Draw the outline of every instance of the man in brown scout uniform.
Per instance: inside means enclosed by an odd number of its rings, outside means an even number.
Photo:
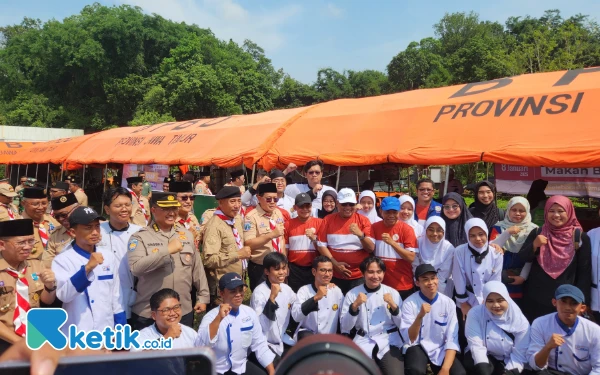
[[[150,217],[150,209],[149,204],[145,197],[142,196],[141,193],[143,189],[143,178],[139,177],[131,177],[127,178],[128,190],[132,195],[132,210],[131,223],[144,227],[148,225]]]
[[[34,235],[36,242],[29,258],[41,260],[42,254],[47,248],[51,233],[60,225],[53,217],[45,213],[48,206],[48,200],[45,189],[33,187],[26,187],[23,191],[23,218],[28,218],[33,220],[34,230]]]
[[[173,178],[169,176],[170,177],[165,177],[163,181],[163,192],[169,192],[169,184],[174,180]]]
[[[176,222],[194,234],[195,247],[198,248],[200,237],[200,225],[196,216],[192,212],[194,199],[193,186],[191,182],[183,181],[179,182],[171,182],[169,186],[169,192],[176,193],[177,199],[181,205],[179,208]]]
[[[54,302],[56,295],[56,285],[54,273],[49,269],[45,269],[41,261],[33,259],[28,259],[35,243],[32,219],[17,219],[0,223],[0,353],[6,350],[10,345],[19,341],[25,336],[27,327],[26,318],[27,311],[32,308],[40,307],[40,301],[49,305]]]
[[[208,185],[210,182],[211,178],[210,174],[210,170],[208,171],[203,171],[199,172],[200,179],[197,182],[194,190],[196,194],[211,195],[212,195],[212,193]]]
[[[275,183],[263,183],[258,186],[258,206],[245,216],[244,228],[244,244],[252,249],[250,261],[248,265],[248,273],[250,281],[250,287],[252,290],[262,282],[264,277],[264,268],[262,264],[264,257],[269,253],[275,251],[280,252],[285,254],[284,227],[284,218],[281,212],[277,207],[277,189]]]
[[[52,264],[52,260],[65,249],[64,248],[74,239],[69,232],[70,226],[69,221],[69,217],[73,210],[79,206],[77,199],[73,193],[70,193],[66,195],[57,197],[52,199],[51,202],[52,209],[54,213],[54,217],[61,225],[54,230],[50,237],[46,251],[43,254],[41,259],[46,267],[50,268]]]
[[[151,314],[149,302],[151,296],[157,291],[164,288],[170,288],[181,294],[182,316],[181,323],[191,327],[193,323],[194,311],[200,313],[206,310],[206,305],[210,302],[208,286],[200,253],[195,250],[192,233],[175,222],[180,205],[174,193],[167,193],[154,191],[152,195],[151,209],[153,217],[151,224],[131,236],[128,245],[128,262],[133,276],[138,278],[136,300],[132,307],[131,318],[135,329],[140,330],[154,323]],[[191,294],[193,285],[197,291],[197,304],[192,307]]]
[[[53,182],[49,191],[50,199],[51,200],[58,197],[63,196],[70,192],[70,188],[69,184],[64,182],[59,181],[57,182]],[[54,217],[54,213],[53,211],[51,203],[48,207],[47,212],[49,214]]]
[[[14,198],[18,195],[10,184],[6,183],[0,183],[0,222],[5,221],[20,219],[21,217],[17,208],[13,203]]]
[[[243,231],[242,220],[239,214],[241,207],[241,192],[237,186],[225,186],[216,194],[215,198],[219,203],[218,208],[206,224],[206,230],[204,234],[203,245],[204,264],[208,274],[208,280],[211,297],[211,305],[217,305],[221,303],[221,298],[216,291],[220,278],[227,273],[234,272],[241,275],[246,270],[251,251],[250,247],[243,245]]]
[[[84,191],[81,187],[81,181],[79,177],[75,176],[74,176],[70,178],[70,191],[75,194],[80,205],[83,206],[88,206],[88,198]]]
[[[244,170],[235,170],[230,173],[231,179],[229,183],[225,184],[225,186],[234,186],[239,188],[242,194],[244,193],[246,189],[245,189],[244,185],[245,181],[245,177]]]

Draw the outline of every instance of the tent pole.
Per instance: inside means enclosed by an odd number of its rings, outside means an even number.
[[[336,182],[336,191],[339,190],[339,184],[341,168],[339,165],[338,168]]]
[[[12,164],[10,164],[6,165],[10,167],[9,172],[9,184],[13,185],[12,184],[12,175],[13,169]]]
[[[357,188],[358,193],[360,194],[359,176],[359,172],[357,168],[356,172],[356,176]]]
[[[85,171],[86,165],[83,165],[82,178],[82,187],[81,185],[82,190],[85,189]]]
[[[64,176],[63,178],[64,172],[64,167],[65,167],[64,163],[61,163],[61,181],[64,181]]]
[[[256,169],[256,163],[254,163],[253,166],[252,171],[252,175],[251,179],[250,186],[253,186],[255,182],[254,181]]]
[[[39,164],[37,164],[36,162],[36,168],[35,177],[37,181],[38,175]]]
[[[19,185],[21,183],[20,180],[21,176],[20,178],[20,168],[21,164],[18,164],[17,177],[17,182],[19,182],[15,185]]]
[[[448,191],[448,187],[450,171],[450,165],[447,165],[446,167],[445,182],[443,191],[443,195],[442,197],[446,195]]]
[[[26,169],[25,174],[28,178],[28,168],[29,164],[26,164]]]
[[[46,185],[46,189],[48,189],[50,177],[49,178],[50,174],[50,163],[48,163],[47,168],[47,174]]]
[[[107,164],[105,164],[104,179],[103,191],[103,195],[104,195],[106,191],[107,181],[107,177],[108,171]]]

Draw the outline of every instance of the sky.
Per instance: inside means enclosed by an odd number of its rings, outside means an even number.
[[[339,71],[373,69],[385,72],[387,64],[411,42],[434,35],[433,27],[446,13],[476,11],[482,20],[498,21],[503,24],[509,16],[529,16],[540,17],[547,9],[559,9],[565,18],[580,13],[588,15],[594,20],[600,22],[600,0],[507,0],[492,2],[477,0],[431,0],[427,1],[389,0],[360,1],[356,0],[186,0],[97,0],[102,4],[110,6],[125,4],[138,6],[148,13],[155,13],[175,21],[196,24],[203,28],[210,28],[219,39],[232,39],[241,44],[246,39],[250,39],[262,47],[276,69],[280,68],[303,83],[315,82],[319,69],[329,67]],[[23,17],[38,18],[44,21],[51,19],[61,20],[71,15],[79,13],[84,6],[94,2],[85,0],[0,0],[0,25],[20,23]]]

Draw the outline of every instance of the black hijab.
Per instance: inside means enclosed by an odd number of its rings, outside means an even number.
[[[476,185],[474,190],[475,200],[474,205],[471,212],[474,217],[482,219],[486,224],[488,228],[488,231],[491,231],[492,227],[497,224],[500,219],[498,210],[495,199],[496,197],[496,190],[495,185],[488,181],[485,180],[480,182]],[[490,204],[486,205],[479,201],[478,196],[479,189],[484,186],[490,188],[494,196],[494,198]]]
[[[547,199],[545,192],[545,190],[548,184],[548,181],[542,179],[538,179],[533,181],[527,194],[526,199],[529,201],[531,210],[533,210],[538,207],[539,203]]]
[[[456,201],[460,208],[461,214],[455,219],[449,219],[445,214],[442,208],[441,218],[446,222],[445,239],[447,240],[455,247],[468,242],[468,239],[464,229],[467,221],[473,217],[467,207],[465,202],[462,196],[455,192],[450,192],[445,195],[442,200],[442,204],[445,205],[449,199]]]
[[[333,211],[329,211],[329,212],[322,208],[322,209],[317,210],[317,217],[321,219],[322,219],[331,214],[337,212],[337,205],[336,206]],[[321,200],[322,204],[326,196],[331,196],[336,204],[337,204],[337,195],[334,191],[330,190],[328,190],[323,193]]]

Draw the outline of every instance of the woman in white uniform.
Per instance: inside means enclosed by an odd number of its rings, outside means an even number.
[[[422,225],[417,222],[414,217],[415,203],[412,197],[408,195],[403,195],[399,198],[400,204],[400,209],[399,218],[404,222],[412,227],[418,240],[424,234],[424,229]]]
[[[376,198],[374,193],[370,190],[365,190],[359,194],[359,204],[361,208],[356,212],[368,218],[371,224],[375,224],[377,222],[382,221],[382,218],[377,215],[376,202]]]

